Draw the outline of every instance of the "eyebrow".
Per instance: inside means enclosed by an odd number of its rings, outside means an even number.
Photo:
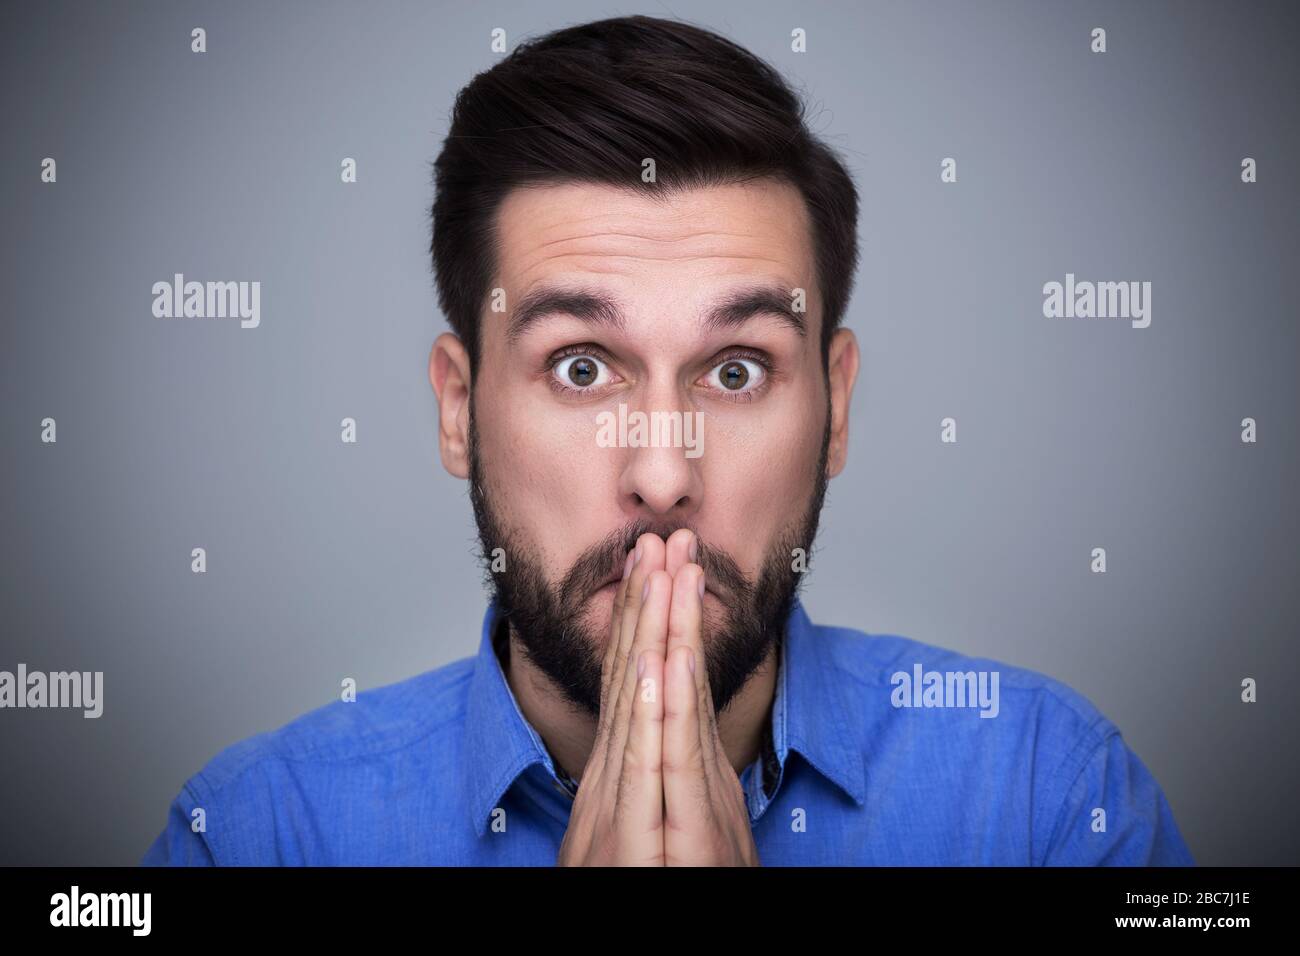
[[[513,311],[508,324],[507,338],[512,344],[543,319],[556,315],[570,315],[590,324],[621,331],[626,328],[625,314],[617,300],[601,292],[543,287],[531,292],[520,301]],[[709,309],[701,323],[706,331],[738,327],[753,318],[762,315],[774,315],[802,337],[807,335],[807,327],[804,314],[793,309],[792,295],[775,285],[762,285],[732,292],[723,301]]]

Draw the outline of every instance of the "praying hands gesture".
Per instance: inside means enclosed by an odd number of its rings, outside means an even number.
[[[671,866],[760,865],[742,788],[719,739],[702,643],[704,572],[694,561],[697,547],[695,534],[682,528],[663,541],[655,534],[644,534],[627,560],[615,601],[602,672],[602,692],[597,734],[574,801],[557,865],[626,865]]]

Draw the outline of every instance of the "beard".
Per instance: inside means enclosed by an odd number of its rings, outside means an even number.
[[[486,580],[502,617],[508,622],[528,661],[546,675],[568,704],[595,719],[599,715],[604,637],[610,630],[608,619],[593,628],[588,600],[612,573],[620,574],[626,555],[643,533],[654,533],[665,539],[679,527],[691,524],[655,522],[645,519],[628,523],[586,549],[555,586],[551,586],[536,550],[517,533],[508,531],[489,495],[478,453],[478,440],[471,399],[468,434],[470,495],[480,540]],[[756,582],[751,582],[727,553],[699,537],[696,563],[704,569],[706,583],[725,610],[719,617],[705,604],[701,638],[715,712],[720,716],[782,638],[803,574],[794,569],[793,552],[798,547],[810,556],[828,483],[826,472],[831,420],[828,401],[825,427],[810,496],[800,504],[796,520],[782,531],[767,551]],[[500,548],[505,557],[504,571],[492,573],[490,557]]]

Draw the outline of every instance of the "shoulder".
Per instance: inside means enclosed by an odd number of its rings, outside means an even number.
[[[260,733],[227,747],[212,758],[194,778],[204,790],[218,791],[264,762],[275,761],[291,764],[325,763],[363,759],[418,745],[430,737],[459,728],[463,721],[468,684],[473,670],[474,658],[465,658],[393,684],[358,692],[354,700],[339,700],[312,710],[274,730]]]
[[[462,751],[467,695],[476,659],[465,658],[408,679],[357,693],[354,700],[339,700],[313,710],[277,728],[248,737],[220,751],[186,781],[170,810],[168,828],[149,855],[157,858],[169,842],[183,849],[169,849],[167,856],[208,857],[212,862],[234,864],[300,864],[314,862],[330,852],[313,822],[345,824],[344,816],[352,815],[353,831],[365,832],[380,824],[359,814],[400,810],[387,799],[409,796],[405,783],[417,776],[424,780],[455,779],[438,771],[452,763]],[[376,793],[387,786],[392,794]]]
[[[824,668],[845,692],[839,695],[851,723],[861,730],[860,744],[868,766],[906,772],[907,778],[942,802],[946,793],[956,795],[954,813],[984,820],[996,818],[1004,840],[1016,830],[1031,863],[1178,865],[1192,862],[1160,785],[1124,740],[1120,730],[1091,700],[1066,683],[1038,671],[989,658],[973,656],[894,634],[876,634],[845,627],[814,626],[811,632]]]
[[[1120,730],[1086,697],[1062,681],[1035,670],[991,658],[969,655],[895,634],[867,632],[847,627],[814,625],[815,641],[826,665],[842,685],[851,689],[850,697],[878,710],[882,702],[891,710],[945,712],[967,724],[969,716],[978,718],[972,727],[1019,734],[1032,727],[1040,741],[1079,750],[1094,749]],[[969,713],[953,713],[964,706]]]

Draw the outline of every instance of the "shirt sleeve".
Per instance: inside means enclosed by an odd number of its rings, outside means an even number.
[[[1195,866],[1194,860],[1178,828],[1170,806],[1154,777],[1117,731],[1110,732],[1091,751],[1067,787],[1043,863],[1050,866]]]
[[[170,806],[165,827],[141,860],[141,866],[216,866],[216,861],[202,832],[193,832],[191,809],[197,802],[189,798],[187,790],[183,789]]]

